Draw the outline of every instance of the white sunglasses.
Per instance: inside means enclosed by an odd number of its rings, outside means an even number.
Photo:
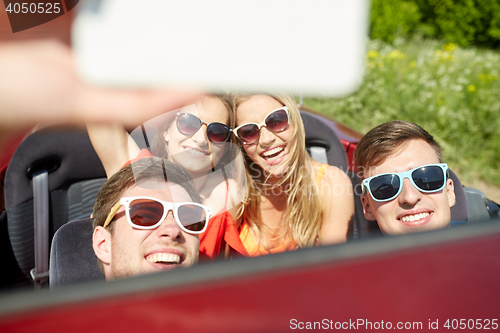
[[[261,127],[265,126],[269,130],[276,133],[281,132],[287,129],[289,124],[289,112],[287,107],[285,106],[280,108],[272,111],[264,118],[264,122],[261,124],[253,123],[247,123],[237,127],[233,131],[235,135],[243,144],[247,145],[251,145],[259,140],[260,136]]]
[[[166,202],[155,198],[139,196],[137,197],[124,197],[112,207],[103,226],[105,228],[111,223],[121,205],[124,206],[128,223],[134,228],[141,229],[154,229],[161,225],[161,224],[166,217],[169,211],[173,211],[174,218],[181,230],[191,234],[199,234],[204,232],[207,228],[209,219],[212,215],[212,210],[208,207],[198,203],[192,202]]]

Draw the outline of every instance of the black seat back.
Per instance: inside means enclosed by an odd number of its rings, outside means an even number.
[[[5,179],[5,190],[6,220],[8,232],[8,238],[12,251],[13,258],[3,258],[4,262],[13,262],[14,266],[7,269],[10,275],[5,281],[10,286],[25,285],[31,283],[30,271],[35,267],[34,218],[39,213],[34,213],[34,201],[38,201],[37,206],[43,205],[44,200],[48,200],[48,225],[47,240],[49,244],[56,230],[69,220],[90,216],[98,189],[106,179],[103,167],[92,146],[85,130],[72,128],[58,128],[52,127],[35,132],[24,140],[16,150],[7,169]],[[47,195],[37,195],[38,199],[34,200],[33,175],[46,174],[47,182]],[[2,239],[6,239],[5,235],[1,235]]]
[[[104,279],[103,273],[99,270],[96,257],[92,246],[92,235],[93,231],[91,218],[68,222],[58,229],[53,238],[50,256],[50,276],[49,280],[51,289],[52,288],[70,284]]]
[[[301,114],[305,129],[306,137],[306,148],[312,157],[322,163],[328,164],[339,167],[342,171],[348,171],[348,162],[346,152],[344,147],[334,130],[329,120],[313,113],[301,110]]]
[[[469,205],[467,197],[463,186],[456,174],[451,170],[449,170],[449,175],[452,180],[454,184],[455,198],[456,201],[454,206],[451,209],[451,221],[469,221]]]
[[[349,225],[348,240],[355,240],[367,234],[367,223],[363,213],[361,202],[359,198],[361,193],[359,180],[356,174],[348,169],[348,161],[346,152],[344,146],[333,128],[333,121],[313,113],[301,110],[301,114],[305,129],[306,135],[306,147],[309,153],[312,157],[320,162],[336,166],[345,172],[350,178],[353,185],[353,189],[355,204],[355,212],[353,222]]]

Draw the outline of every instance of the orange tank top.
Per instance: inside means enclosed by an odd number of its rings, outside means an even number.
[[[257,244],[253,236],[251,235],[250,230],[246,221],[243,221],[240,230],[240,234],[239,236],[249,256],[253,257],[258,256],[290,251],[297,249],[297,245],[294,240],[286,241],[273,248],[267,250],[259,244]],[[330,166],[327,164],[322,164],[316,175],[316,180],[318,184],[319,184],[326,170]]]

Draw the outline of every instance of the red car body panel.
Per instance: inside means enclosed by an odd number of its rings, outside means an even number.
[[[438,331],[450,331],[443,325],[459,325],[461,318],[477,326],[477,318],[484,325],[489,319],[489,327],[500,318],[500,286],[497,279],[500,274],[500,225],[496,223],[485,223],[422,234],[372,240],[299,251],[264,257],[224,262],[107,283],[99,282],[35,294],[7,295],[0,299],[0,331],[7,332],[281,332],[317,324],[317,329],[353,328],[372,331],[390,324],[394,330],[398,325],[413,325],[412,330],[429,331],[429,325],[437,325]]]

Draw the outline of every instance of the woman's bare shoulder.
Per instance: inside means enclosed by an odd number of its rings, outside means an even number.
[[[328,165],[323,172],[323,176],[321,178],[321,183],[343,184],[344,185],[352,185],[351,181],[348,175],[342,170],[336,166]],[[321,170],[325,164],[323,164],[313,159],[312,163],[314,171],[314,175],[317,175]]]

